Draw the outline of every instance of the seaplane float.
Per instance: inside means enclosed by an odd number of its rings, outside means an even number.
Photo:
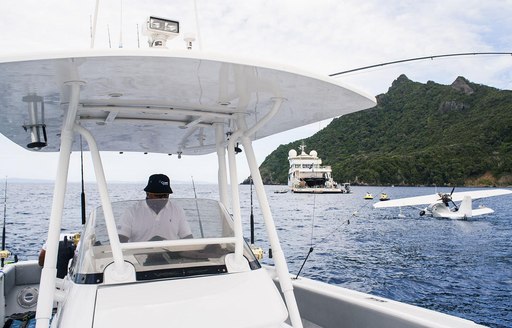
[[[420,208],[419,213],[420,216],[428,216],[453,219],[465,219],[477,216],[494,213],[493,209],[483,206],[476,208],[472,208],[472,200],[489,197],[511,194],[512,191],[505,189],[492,189],[457,192],[454,193],[455,187],[448,193],[438,193],[430,195],[404,198],[375,203],[373,206],[374,208],[403,207],[415,207],[418,205],[428,204],[425,208]],[[458,206],[456,202],[460,202]]]
[[[58,152],[54,193],[46,240],[46,257],[42,269],[36,261],[23,261],[5,265],[0,273],[0,316],[5,323],[16,314],[35,311],[36,328],[60,327],[281,327],[478,327],[472,321],[301,277],[292,279],[277,232],[252,145],[254,140],[322,120],[373,107],[375,99],[340,83],[331,77],[304,72],[281,65],[206,53],[195,49],[165,49],[166,38],[179,36],[178,22],[150,16],[145,25],[153,33],[152,48],[92,50],[27,55],[0,59],[0,132],[18,145],[36,152]],[[192,231],[193,238],[186,239],[121,242],[118,233],[119,220],[129,208],[146,200],[111,202],[101,158],[103,151],[160,153],[187,156],[216,153],[218,169],[218,199],[173,199],[168,201],[183,209]],[[88,216],[72,259],[63,278],[57,278],[59,244],[71,152],[80,150],[80,136],[85,143],[84,150],[90,152],[101,205]],[[244,239],[241,216],[235,148],[238,143],[243,147],[273,254],[274,266],[261,265]]]

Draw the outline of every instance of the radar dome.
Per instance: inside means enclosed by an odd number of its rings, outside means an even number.
[[[293,149],[289,151],[288,156],[291,157],[296,157],[297,155],[297,151]]]
[[[314,150],[313,149],[310,153],[310,156],[315,157],[317,157],[317,152]]]

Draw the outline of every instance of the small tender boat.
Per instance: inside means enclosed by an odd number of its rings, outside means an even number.
[[[379,200],[382,201],[386,201],[390,200],[389,196],[385,193],[381,193],[379,197]]]
[[[364,199],[367,200],[372,200],[374,198],[372,194],[368,192],[364,195]]]

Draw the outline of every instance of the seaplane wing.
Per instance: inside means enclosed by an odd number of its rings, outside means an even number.
[[[463,192],[456,192],[451,195],[451,199],[454,201],[462,201],[465,196],[470,196],[472,200],[483,198],[511,194],[512,192],[511,190],[501,189],[487,189],[483,190],[479,190]]]
[[[390,201],[380,202],[373,205],[374,209],[375,208],[400,207],[422,205],[427,204],[433,204],[437,202],[441,201],[440,194],[433,194],[431,195],[421,196],[404,198],[391,200]],[[480,190],[461,192],[456,192],[451,194],[451,201],[462,201],[465,196],[469,196],[472,200],[476,199],[502,195],[511,194],[512,192],[511,190],[501,189],[488,189],[484,190]],[[486,212],[481,214],[487,214]]]
[[[372,207],[376,208],[399,207],[412,206],[427,204],[432,204],[439,200],[439,194],[429,195],[421,196],[396,199],[375,203]]]

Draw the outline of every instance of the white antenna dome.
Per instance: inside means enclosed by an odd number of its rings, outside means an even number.
[[[310,153],[310,156],[317,157],[317,152],[314,150],[313,149]]]
[[[289,151],[288,156],[291,157],[296,157],[297,155],[297,151],[293,149]]]

